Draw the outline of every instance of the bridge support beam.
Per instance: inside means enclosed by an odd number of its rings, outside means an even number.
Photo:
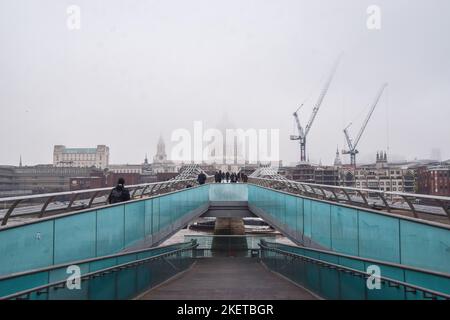
[[[216,219],[214,233],[217,236],[213,238],[211,246],[212,256],[246,256],[248,247],[246,238],[241,236],[245,235],[245,227],[242,218],[218,217]],[[225,237],[220,237],[223,235]]]
[[[243,235],[245,234],[245,230],[244,223],[242,219],[243,218],[227,217],[218,217],[216,219],[214,233],[216,235]]]

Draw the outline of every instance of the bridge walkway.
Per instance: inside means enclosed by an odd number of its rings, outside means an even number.
[[[318,298],[306,290],[275,274],[267,269],[255,258],[225,257],[215,257],[213,258],[203,258],[197,259],[196,263],[186,272],[139,296],[138,299],[145,300],[191,300],[195,299],[204,300],[277,300],[317,300]]]

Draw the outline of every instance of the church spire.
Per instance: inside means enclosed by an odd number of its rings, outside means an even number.
[[[155,156],[154,157],[153,162],[159,163],[166,162],[167,160],[167,156],[165,150],[165,144],[161,134],[160,135],[157,146],[157,152]]]
[[[19,167],[22,167],[22,156],[20,155]]]
[[[335,159],[334,162],[334,166],[338,167],[341,166],[342,166],[342,162],[340,158],[339,147],[337,146]]]

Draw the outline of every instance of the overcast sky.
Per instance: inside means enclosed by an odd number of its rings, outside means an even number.
[[[312,161],[332,164],[336,147],[346,147],[342,129],[350,122],[354,123],[350,130],[356,134],[380,85],[387,80],[389,86],[376,109],[359,146],[361,162],[373,160],[377,150],[389,150],[392,159],[429,158],[432,148],[440,148],[443,160],[450,157],[450,0],[379,0],[375,1],[353,0],[225,0],[130,0],[86,1],[44,0],[38,1],[0,0],[0,164],[18,164],[21,154],[25,164],[51,163],[54,144],[63,144],[69,147],[93,147],[99,144],[109,145],[112,163],[141,163],[146,154],[153,157],[160,132],[168,143],[173,130],[180,128],[192,129],[194,120],[203,120],[206,127],[217,127],[224,114],[239,128],[280,128],[280,154],[285,163],[297,161],[299,152],[298,144],[288,138],[295,133],[292,114],[301,102],[310,97],[300,114],[301,122],[305,125],[324,79],[339,53],[344,53],[335,77],[308,137],[307,151]],[[381,30],[369,30],[366,25],[368,5],[377,4],[381,10]],[[67,29],[67,7],[73,4],[81,8],[81,30]]]

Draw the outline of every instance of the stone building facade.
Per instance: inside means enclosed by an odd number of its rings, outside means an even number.
[[[105,145],[99,145],[95,148],[68,148],[63,145],[55,145],[53,155],[53,165],[56,167],[94,167],[102,169],[107,168],[109,164],[109,147]]]

